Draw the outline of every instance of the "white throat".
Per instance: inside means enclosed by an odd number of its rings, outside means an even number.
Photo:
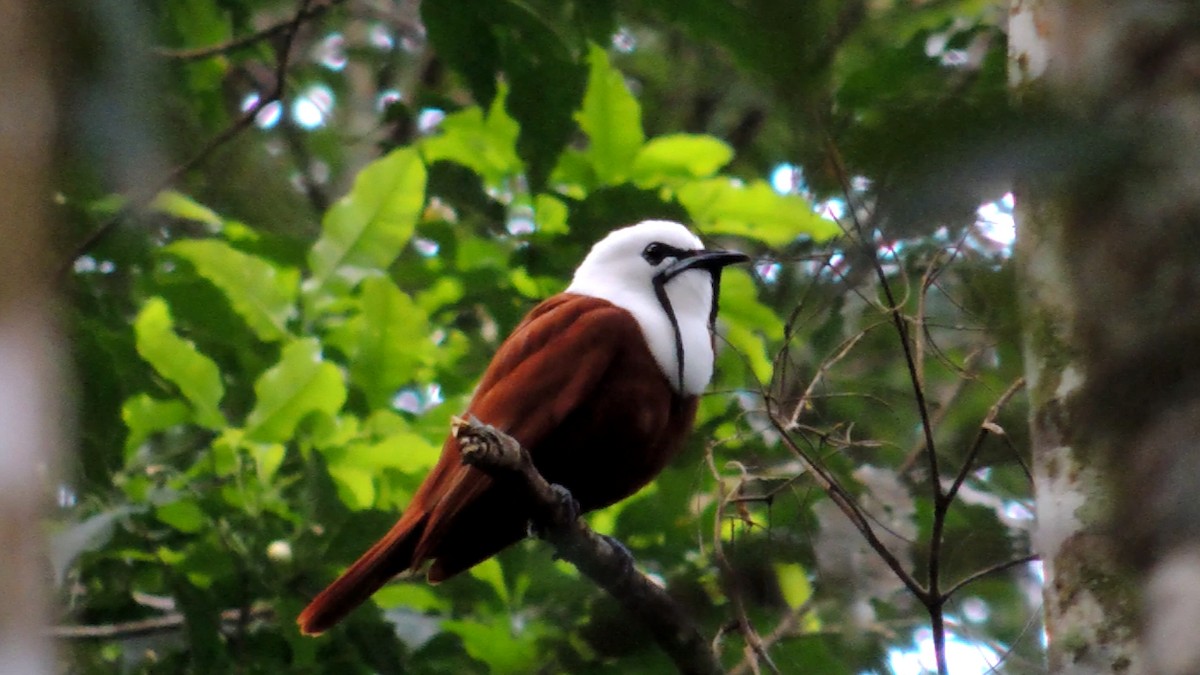
[[[699,268],[683,271],[667,282],[664,287],[675,319],[675,325],[655,294],[651,268],[635,253],[625,256],[605,257],[606,251],[597,252],[609,239],[598,244],[580,266],[566,292],[604,299],[631,313],[637,322],[648,348],[672,388],[683,395],[699,395],[705,390],[713,374],[714,356],[709,324],[714,301],[712,271]],[[660,224],[671,226],[670,233],[677,237],[685,236],[689,239],[679,242],[682,247],[701,248],[701,242],[679,224],[648,220],[642,227]],[[679,344],[675,340],[678,326]]]

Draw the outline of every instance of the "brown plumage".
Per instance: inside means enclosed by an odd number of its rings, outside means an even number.
[[[567,487],[585,512],[601,508],[629,496],[650,481],[677,452],[695,417],[697,397],[682,397],[673,390],[655,362],[632,315],[604,300],[564,292],[536,306],[497,351],[466,411],[511,435],[530,451],[535,465],[547,480]],[[465,570],[524,537],[532,508],[521,487],[499,484],[475,468],[463,465],[456,439],[447,437],[439,460],[396,525],[304,609],[297,622],[306,635],[327,630],[397,574],[432,560],[427,579],[438,582]]]
[[[567,487],[584,512],[607,506],[630,495],[650,481],[678,451],[694,420],[698,396],[711,378],[713,355],[712,333],[720,268],[747,258],[739,253],[709,250],[681,224],[664,221],[648,221],[612,232],[595,246],[577,270],[570,288],[536,306],[497,350],[465,412],[511,435],[529,451],[535,466],[548,481]],[[312,601],[297,619],[302,632],[315,635],[330,628],[397,574],[429,564],[428,579],[435,583],[465,570],[523,538],[533,510],[524,486],[494,480],[475,468],[463,465],[457,439],[447,437],[439,460],[393,528]]]

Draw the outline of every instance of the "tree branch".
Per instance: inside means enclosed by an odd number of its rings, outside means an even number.
[[[328,0],[310,8],[306,8],[293,16],[279,21],[253,33],[224,42],[201,47],[176,49],[160,47],[154,50],[158,55],[168,58],[186,61],[199,60],[215,56],[223,55],[254,46],[258,43],[292,31],[301,23],[320,17],[332,8],[345,2],[345,0]]]
[[[122,639],[142,636],[181,629],[186,624],[186,618],[182,612],[172,611],[164,615],[136,620],[106,624],[84,625],[64,625],[54,626],[47,629],[47,634],[52,638],[73,640],[92,639]],[[274,609],[268,605],[255,605],[224,610],[220,615],[221,629],[227,634],[235,634],[247,623],[252,620],[270,621],[275,617]]]
[[[724,672],[718,659],[687,614],[661,587],[636,569],[627,551],[618,542],[598,534],[577,518],[571,507],[564,503],[564,495],[541,476],[527,451],[514,439],[500,431],[473,418],[466,420],[455,417],[452,422],[452,432],[459,440],[464,463],[471,465],[492,476],[512,475],[524,483],[538,506],[539,536],[554,546],[559,557],[575,565],[582,573],[611,594],[627,611],[641,619],[681,673],[715,675]]]
[[[1030,554],[1022,557],[1002,562],[977,571],[960,580],[943,593],[943,598],[949,598],[964,587],[988,575],[1021,565],[1036,561],[1041,558],[1038,554]]]
[[[959,471],[950,487],[946,492],[946,501],[949,502],[953,500],[970,471],[985,439],[991,433],[1004,436],[1004,432],[995,425],[995,420],[1011,398],[1025,386],[1025,377],[1018,377],[991,407],[980,425],[975,438]]]
[[[758,663],[765,663],[772,673],[778,675],[780,671],[771,658],[759,634],[751,622],[746,611],[737,573],[724,552],[721,533],[724,522],[724,510],[731,497],[738,495],[745,480],[745,473],[743,468],[743,476],[729,495],[725,495],[724,484],[720,471],[716,467],[711,443],[706,452],[706,462],[716,483],[717,497],[717,505],[713,528],[713,555],[715,560],[727,579],[726,592],[735,615],[733,623],[742,635],[747,647],[746,658],[752,660],[755,672],[758,672]]]

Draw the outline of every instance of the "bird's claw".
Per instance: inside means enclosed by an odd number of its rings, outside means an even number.
[[[550,486],[556,497],[556,503],[552,506],[553,511],[549,513],[547,518],[536,518],[530,521],[528,529],[530,535],[540,538],[551,529],[575,522],[581,514],[581,506],[566,487],[553,482]]]
[[[618,558],[624,572],[628,572],[632,570],[634,566],[634,558],[632,553],[626,545],[618,539],[609,535],[599,534],[598,536],[607,542],[613,550]]]
[[[556,505],[556,519],[562,523],[571,523],[577,520],[581,513],[581,507],[579,503],[567,488],[557,483],[552,483],[550,486],[552,491],[556,494],[558,502]]]

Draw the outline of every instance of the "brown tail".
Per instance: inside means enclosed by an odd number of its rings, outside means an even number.
[[[296,619],[302,634],[317,635],[332,627],[365,601],[376,591],[397,574],[414,566],[413,553],[416,544],[423,530],[427,515],[412,509],[413,519],[402,517],[387,534],[367,551],[338,578],[312,600]]]

